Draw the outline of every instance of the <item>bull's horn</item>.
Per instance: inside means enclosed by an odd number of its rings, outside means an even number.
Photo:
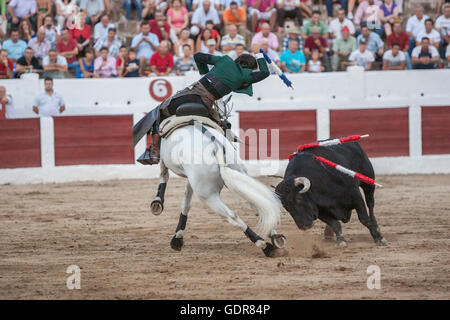
[[[295,186],[300,187],[298,186],[303,185],[303,187],[301,191],[299,191],[299,193],[303,193],[307,192],[310,188],[311,187],[311,183],[309,179],[305,177],[298,177],[294,179],[294,182]]]

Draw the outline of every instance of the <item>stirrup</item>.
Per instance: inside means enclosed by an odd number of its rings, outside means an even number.
[[[151,154],[151,151],[148,147],[145,152],[137,159],[137,162],[141,163],[143,165],[149,165],[158,164],[160,160],[159,157],[156,156]]]

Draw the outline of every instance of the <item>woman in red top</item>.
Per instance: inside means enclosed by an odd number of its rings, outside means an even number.
[[[81,13],[80,12],[80,17],[78,23],[75,23],[70,29],[69,33],[71,38],[75,40],[77,42],[79,53],[82,53],[84,56],[85,50],[89,47],[91,47],[91,30],[89,25],[85,23],[85,14]]]

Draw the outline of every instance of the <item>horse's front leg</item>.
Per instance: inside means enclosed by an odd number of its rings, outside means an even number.
[[[151,206],[151,211],[154,215],[158,215],[162,213],[164,208],[164,197],[167,183],[169,179],[169,172],[163,161],[161,159],[160,164],[160,171],[161,169],[160,177],[160,181],[155,199],[152,202],[150,206]]]
[[[193,193],[193,190],[188,180],[186,187],[184,198],[182,203],[181,212],[178,224],[175,233],[174,237],[172,239],[170,244],[173,249],[180,252],[184,243],[183,238],[187,220],[187,215],[190,209],[190,206]]]

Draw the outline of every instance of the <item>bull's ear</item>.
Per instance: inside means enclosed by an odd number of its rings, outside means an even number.
[[[302,187],[302,188],[299,192],[299,193],[303,193],[308,192],[311,186],[311,183],[309,179],[305,177],[298,177],[294,179],[294,185],[297,187]]]

